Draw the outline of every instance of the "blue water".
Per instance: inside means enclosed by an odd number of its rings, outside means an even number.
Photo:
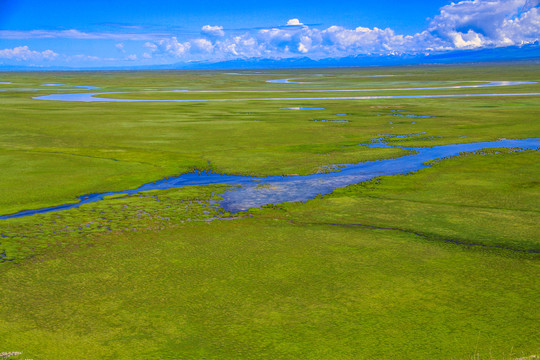
[[[290,79],[276,79],[274,80],[268,80],[265,82],[270,83],[284,83],[291,84],[289,83],[297,84],[298,82],[291,81]]]
[[[433,95],[406,95],[384,96],[363,96],[341,97],[313,97],[291,98],[247,98],[225,99],[151,99],[124,99],[104,98],[94,97],[94,95],[104,95],[108,93],[84,93],[56,94],[34,97],[34,99],[42,100],[65,101],[96,102],[210,102],[253,101],[297,101],[320,100],[368,100],[391,99],[410,99],[433,98],[449,98],[472,97],[496,97],[519,96],[539,96],[540,93],[532,92],[530,93],[497,93],[475,94],[455,94]],[[320,110],[324,108],[310,108],[292,107],[285,109],[304,110],[309,110],[313,109]]]
[[[299,176],[250,177],[218,174],[210,172],[195,172],[165,179],[125,191],[91,194],[80,196],[77,203],[19,212],[15,214],[0,216],[0,220],[77,208],[82,205],[102,200],[106,196],[123,194],[130,195],[143,191],[168,189],[194,185],[222,184],[227,185],[242,185],[234,190],[225,192],[221,205],[224,209],[233,213],[262,205],[293,201],[305,201],[314,197],[318,194],[327,194],[338,188],[368,180],[378,176],[402,174],[426,167],[425,162],[446,157],[455,156],[462,152],[469,152],[487,148],[499,147],[529,149],[539,149],[540,143],[539,139],[510,140],[504,139],[499,141],[439,146],[430,148],[394,147],[411,150],[413,154],[394,159],[367,162],[356,164],[328,165],[332,169],[342,169],[337,172]],[[36,97],[34,99],[63,101],[142,102],[155,101],[192,102],[221,101],[256,101],[319,100],[356,100],[426,98],[517,96],[538,96],[540,93],[468,94],[372,96],[281,98],[235,99],[147,100],[99,98],[93,96],[108,93],[73,93],[69,94],[55,94]],[[495,81],[476,85],[428,87],[422,88],[303,90],[299,90],[305,92],[382,91],[426,90],[474,88],[531,84],[535,82]],[[386,143],[387,135],[363,145],[374,147],[393,147]],[[97,88],[90,86],[75,86],[71,89],[53,89],[56,90],[92,90]],[[324,108],[306,107],[287,107],[282,109],[301,110],[324,110]],[[183,90],[187,92],[222,92],[220,91],[193,91]],[[281,92],[279,89],[257,92]],[[246,92],[243,90],[226,92]],[[52,89],[33,89],[39,91]]]
[[[419,95],[374,96],[322,97],[303,97],[281,98],[256,98],[218,99],[127,99],[104,98],[95,97],[95,95],[115,94],[111,92],[105,92],[99,93],[84,93],[56,94],[34,97],[34,99],[44,100],[63,101],[100,102],[189,102],[228,101],[267,101],[308,100],[361,100],[384,99],[428,98],[470,97],[489,96],[538,96],[540,93],[469,94]],[[433,87],[407,88],[381,88],[359,89],[321,89],[311,90],[307,89],[303,90],[255,90],[251,92],[268,93],[297,92],[355,92],[378,91],[403,91],[426,90],[457,89],[509,86],[533,84],[537,82],[515,81],[492,81],[474,85],[441,86]],[[189,93],[227,93],[246,92],[246,90],[219,91],[209,90],[201,90],[195,91],[183,90],[178,91]],[[75,86],[79,89],[54,89],[57,90],[91,90],[97,88],[90,86]],[[152,91],[156,93],[161,92],[171,92],[171,89],[166,91]],[[48,89],[32,89],[38,91]]]
[[[311,121],[318,122],[322,122],[339,123],[349,123],[349,120],[313,120]]]
[[[240,186],[225,192],[220,205],[223,209],[233,213],[268,204],[276,204],[286,202],[306,201],[313,198],[319,194],[327,194],[338,188],[362,182],[380,176],[404,174],[427,167],[427,161],[456,156],[464,152],[471,152],[487,148],[499,148],[540,149],[540,139],[525,139],[519,140],[503,139],[496,141],[436,146],[431,148],[423,147],[402,147],[387,145],[386,139],[397,136],[388,135],[380,137],[365,145],[372,147],[392,147],[410,150],[415,153],[394,159],[371,161],[355,164],[343,164],[333,166],[342,170],[336,172],[322,173],[307,175],[256,177],[219,174],[208,171],[197,171],[146,184],[134,189],[119,191],[84,195],[78,197],[79,202],[52,207],[24,211],[14,214],[0,216],[0,220],[23,217],[38,214],[78,208],[82,205],[103,200],[106,196],[126,194],[131,195],[144,191],[172,189],[186,186],[219,184]],[[408,137],[404,135],[396,137]]]
[[[306,107],[283,107],[280,109],[295,110],[323,110],[326,108],[322,108]]]
[[[62,86],[67,86],[64,84],[42,84],[41,86],[51,87],[55,87],[53,91],[82,91],[99,89],[101,87],[91,86],[86,86],[68,85],[72,88],[56,88]],[[45,89],[36,88],[30,90],[37,91],[49,91],[52,89]]]
[[[413,114],[409,114],[393,113],[394,114],[383,115],[379,115],[377,116],[382,116],[399,117],[418,118],[432,118],[432,116],[418,115]]]

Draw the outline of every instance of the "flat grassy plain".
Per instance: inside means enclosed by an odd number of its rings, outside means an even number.
[[[539,276],[540,158],[538,151],[492,149],[433,162],[431,167],[410,174],[376,178],[303,203],[278,204],[230,215],[216,205],[227,186],[197,186],[112,198],[72,210],[0,221],[0,277],[2,284],[0,303],[0,351],[23,351],[19,358],[46,359],[510,359],[540,354]],[[412,99],[203,102],[86,103],[34,100],[32,96],[68,92],[121,92],[113,97],[180,98],[189,95],[168,90],[232,90],[246,93],[224,93],[228,97],[261,96],[257,91],[282,90],[425,87],[470,84],[474,81],[540,81],[540,65],[411,67],[396,68],[247,71],[238,76],[224,72],[112,72],[0,73],[1,88],[0,97],[0,215],[77,201],[77,196],[89,193],[124,190],[194,169],[260,176],[316,173],[330,165],[398,157],[409,153],[407,149],[358,146],[382,135],[417,135],[388,141],[398,146],[426,146],[496,140],[502,138],[534,138],[540,135],[540,98],[536,96]],[[497,88],[377,92],[361,94],[378,95],[429,93],[501,93],[540,92],[539,83]],[[93,91],[29,90],[47,83],[100,86]],[[283,107],[313,106],[324,110],[302,112]],[[299,84],[265,83],[279,78],[290,78]],[[209,98],[209,94],[191,93],[189,98]],[[312,120],[345,120],[349,123],[316,122]],[[139,92],[152,88],[166,93]],[[320,96],[335,96],[334,92],[320,92]],[[395,114],[430,116],[401,117]]]

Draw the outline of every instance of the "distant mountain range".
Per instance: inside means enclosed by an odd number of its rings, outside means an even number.
[[[312,68],[335,67],[378,66],[407,65],[484,62],[526,60],[535,60],[540,62],[540,44],[534,44],[520,47],[516,46],[501,48],[455,51],[435,54],[399,55],[388,56],[366,55],[360,55],[341,58],[330,58],[318,60],[314,60],[307,57],[275,60],[276,59],[242,59],[213,63],[198,63],[184,64],[180,63],[172,65],[168,68],[175,69],[254,69],[279,68]]]
[[[53,67],[0,66],[0,70],[7,71],[34,71],[45,70],[49,71],[84,70],[219,70],[252,69],[276,69],[301,68],[347,67],[386,66],[436,64],[523,61],[531,61],[540,63],[540,42],[532,44],[475,50],[461,50],[439,53],[407,55],[359,55],[340,58],[330,58],[318,60],[314,60],[307,57],[279,59],[264,59],[256,58],[240,59],[217,62],[189,62],[161,65],[146,66],[85,68]]]

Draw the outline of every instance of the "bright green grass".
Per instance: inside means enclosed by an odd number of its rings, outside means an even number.
[[[171,359],[259,359],[263,358],[302,359],[507,359],[538,353],[538,316],[536,299],[538,294],[538,262],[463,249],[456,245],[440,246],[400,232],[342,228],[321,225],[301,226],[278,220],[247,219],[235,221],[220,221],[207,224],[194,223],[153,233],[148,232],[104,237],[92,246],[67,252],[52,252],[35,261],[2,269],[2,304],[0,311],[0,336],[3,348],[23,352],[27,359],[123,359],[146,358]]]
[[[24,175],[25,187],[20,190],[5,186],[0,187],[0,213],[5,213],[42,206],[45,201],[52,205],[73,201],[75,196],[93,192],[128,189],[144,183],[185,172],[193,168],[210,168],[217,172],[257,175],[306,174],[319,171],[322,166],[402,156],[407,151],[396,149],[382,149],[352,148],[344,146],[364,143],[381,134],[397,134],[424,133],[419,140],[406,141],[407,145],[429,146],[450,143],[495,140],[501,137],[514,138],[536,137],[539,132],[537,98],[524,98],[422,100],[410,99],[397,101],[381,100],[373,102],[329,101],[323,103],[225,103],[183,104],[151,103],[143,104],[61,103],[18,99],[5,102],[0,110],[0,156],[3,162],[3,182],[12,183]],[[44,155],[39,164],[26,172],[19,159],[36,157],[35,153]],[[280,106],[324,106],[326,110],[316,112],[283,110]],[[400,118],[387,116],[392,109],[400,109],[405,113],[432,116],[432,118]],[[314,119],[349,119],[349,123],[324,123],[310,121]],[[52,177],[56,183],[55,190],[41,185]],[[339,113],[348,113],[348,116],[334,116]],[[86,176],[90,170],[94,176]],[[14,199],[12,192],[19,193]]]
[[[513,359],[539,353],[538,256],[539,190],[539,152],[491,150],[436,162],[431,167],[408,175],[387,177],[337,190],[330,195],[300,204],[283,204],[239,215],[244,219],[208,221],[215,217],[229,217],[212,204],[226,187],[192,187],[127,197],[118,196],[73,210],[0,222],[0,253],[5,261],[0,264],[0,351],[24,351],[20,359],[241,359]],[[127,189],[195,168],[252,175],[307,174],[324,170],[325,166],[401,156],[408,152],[400,149],[377,149],[357,146],[383,134],[419,134],[410,139],[395,139],[397,145],[419,146],[540,136],[538,97],[340,101],[205,103],[68,103],[31,100],[32,96],[46,94],[19,90],[45,83],[103,86],[105,91],[137,91],[144,88],[248,90],[265,89],[351,88],[359,86],[467,82],[474,80],[540,80],[539,66],[509,66],[288,70],[268,71],[264,75],[236,76],[213,72],[132,72],[0,73],[0,80],[26,84],[4,86],[13,90],[0,93],[0,214],[75,201],[79,194]],[[481,92],[538,92],[539,84],[512,88],[488,88]],[[309,84],[265,84],[264,80],[290,77]],[[392,110],[433,117],[429,118],[391,118]],[[280,109],[287,106],[325,107],[315,112]],[[313,119],[350,120],[350,124],[312,122]],[[369,78],[374,74],[396,74],[388,78]]]
[[[432,167],[421,170],[412,175],[403,175],[377,178],[373,180],[334,191],[332,195],[324,198],[312,200],[305,204],[283,204],[272,207],[279,209],[272,212],[263,212],[264,216],[285,219],[300,224],[333,224],[337,226],[380,228],[391,228],[399,231],[419,234],[434,241],[444,241],[486,246],[490,248],[504,248],[527,252],[540,252],[540,236],[537,229],[540,219],[540,180],[540,153],[536,151],[513,152],[505,149],[496,149],[475,155],[471,154],[434,163]],[[252,213],[260,213],[260,209],[253,209]]]

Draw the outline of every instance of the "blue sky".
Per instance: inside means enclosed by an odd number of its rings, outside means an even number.
[[[404,54],[435,53],[455,50],[518,45],[537,42],[540,37],[540,19],[539,0],[471,0],[450,2],[446,0],[372,1],[233,1],[143,1],[139,0],[123,1],[0,0],[0,65],[97,67],[96,66],[129,66],[198,61],[218,61],[242,58],[269,58],[276,59],[306,56],[315,59],[363,55],[395,56]]]

